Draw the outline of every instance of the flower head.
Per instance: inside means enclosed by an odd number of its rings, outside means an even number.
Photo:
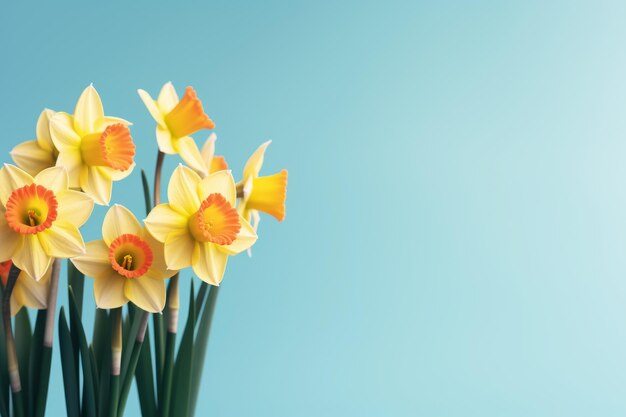
[[[128,127],[130,122],[118,118],[105,116],[100,98],[95,88],[91,85],[83,91],[77,102],[74,115],[60,112],[54,115],[50,122],[50,131],[52,140],[59,151],[57,165],[63,166],[68,169],[71,187],[80,188],[86,193],[93,197],[96,203],[107,206],[111,198],[112,182],[125,178],[131,173],[135,165],[134,161],[135,147]]]
[[[168,268],[179,270],[191,266],[196,274],[207,283],[217,286],[221,282],[229,255],[234,255],[251,247],[257,239],[256,233],[247,221],[238,214],[235,208],[236,196],[235,184],[230,171],[219,171],[210,175],[203,179],[191,169],[180,165],[174,172],[168,186],[168,203],[159,205],[152,210],[145,221],[146,226],[155,238],[165,244],[165,260]]]
[[[36,134],[36,140],[27,141],[20,144],[13,148],[11,155],[17,166],[33,176],[37,174],[44,169],[54,166],[57,160],[58,152],[53,143],[51,137],[49,127],[50,118],[54,116],[55,112],[46,108],[40,115],[37,123]]]
[[[192,168],[197,171],[203,176],[207,174],[205,163],[196,144],[190,135],[202,129],[213,129],[215,126],[212,120],[205,113],[201,102],[192,87],[187,87],[183,98],[179,100],[178,96],[171,82],[167,82],[162,88],[157,100],[153,100],[146,91],[139,89],[138,94],[157,123],[156,134],[158,145],[161,152],[168,154],[180,154],[181,158]]]
[[[23,306],[35,309],[43,309],[47,308],[47,303],[48,293],[50,289],[50,279],[52,271],[51,265],[39,281],[34,279],[22,270],[19,275],[11,295],[11,315],[15,316]],[[0,277],[3,287],[6,287],[9,273],[13,262],[9,260],[4,262],[0,263]]]
[[[144,310],[150,312],[159,312],[163,310],[166,297],[164,279],[172,276],[176,271],[167,269],[163,255],[163,244],[153,238],[128,209],[118,204],[111,206],[105,217],[102,228],[103,240],[88,242],[86,254],[72,258],[72,262],[80,271],[94,279],[94,292],[96,303],[99,308],[117,308],[130,301]]]
[[[91,214],[93,207],[93,200],[83,193],[68,189],[68,175],[66,170],[60,166],[45,169],[34,177],[12,165],[5,164],[0,171],[0,244],[0,261],[13,260],[16,266],[38,281],[50,267],[52,258],[68,258],[84,253],[85,246],[78,228],[84,224]]]
[[[203,159],[205,163],[206,169],[209,174],[224,170],[228,170],[228,165],[224,157],[222,156],[215,155],[215,144],[217,137],[213,132],[207,139],[204,144],[202,148],[201,153]]]

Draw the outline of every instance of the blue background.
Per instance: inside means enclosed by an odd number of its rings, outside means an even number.
[[[81,91],[92,81],[100,93],[107,113],[133,121],[139,165],[152,174],[155,157],[154,123],[135,92],[141,87],[155,95],[163,83],[171,79],[181,92],[185,85],[194,85],[217,126],[218,153],[226,155],[237,178],[249,154],[262,142],[272,138],[263,173],[289,169],[288,215],[283,225],[264,216],[252,259],[242,255],[231,261],[223,284],[202,385],[198,416],[620,416],[626,413],[626,51],[626,7],[618,2],[372,2],[219,2],[159,5],[148,1],[89,5],[81,3],[5,4],[0,11],[0,149],[5,155],[15,144],[34,137],[36,119],[43,108],[71,111]],[[114,200],[143,215],[139,169],[114,188]],[[64,415],[58,348],[55,353],[48,415]],[[98,238],[104,208],[99,208],[83,231],[87,240]],[[134,389],[125,415],[138,414]],[[180,161],[176,156],[167,158],[166,174]],[[195,135],[201,145],[208,134]]]

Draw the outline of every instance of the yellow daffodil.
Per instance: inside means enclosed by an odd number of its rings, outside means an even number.
[[[202,148],[201,153],[203,159],[205,163],[207,172],[210,174],[220,171],[224,170],[228,170],[228,165],[224,157],[222,156],[215,155],[215,142],[217,137],[213,132],[206,141]]]
[[[189,135],[202,129],[213,129],[215,126],[213,122],[205,113],[201,102],[197,97],[195,91],[192,87],[187,87],[183,97],[180,101],[171,82],[167,82],[162,88],[157,100],[153,100],[146,91],[139,89],[138,94],[157,123],[156,136],[160,151],[166,154],[179,154],[184,162],[203,176],[207,174],[205,163],[195,142]]]
[[[164,308],[166,296],[164,279],[172,276],[176,271],[167,269],[163,255],[163,244],[153,238],[128,209],[116,204],[109,209],[105,217],[102,228],[103,240],[92,241],[87,244],[86,254],[71,259],[77,269],[94,279],[94,293],[97,307],[109,309],[119,307],[130,301],[147,312],[160,312]]]
[[[37,174],[44,169],[55,166],[58,154],[50,135],[49,125],[50,119],[56,113],[46,108],[40,115],[37,123],[36,132],[36,140],[27,141],[20,144],[13,148],[11,155],[17,166],[33,176]]]
[[[264,212],[274,217],[279,221],[283,221],[285,216],[285,207],[287,180],[287,170],[282,170],[275,174],[267,176],[258,176],[264,160],[264,154],[271,141],[267,141],[258,148],[249,159],[244,168],[242,181],[237,184],[238,195],[241,199],[238,208],[238,212],[248,221],[252,221],[256,231],[260,217],[258,211]]]
[[[105,116],[101,100],[95,88],[90,85],[83,92],[79,98],[73,115],[61,112],[55,114],[50,121],[50,131],[52,140],[59,151],[57,164],[66,168],[69,172],[70,186],[74,188],[79,188],[92,197],[97,204],[108,205],[110,200],[112,188],[112,182],[125,178],[131,173],[135,165],[134,161],[135,147],[128,127],[130,122],[118,118]]]
[[[47,300],[50,287],[50,279],[52,272],[52,266],[50,266],[42,278],[38,282],[22,270],[19,275],[11,295],[11,315],[15,316],[23,306],[35,309],[43,309],[47,308]],[[12,265],[11,260],[0,263],[0,278],[4,287],[6,286],[10,269]]]
[[[45,169],[34,177],[12,165],[5,164],[0,173],[0,262],[12,259],[16,266],[37,280],[41,279],[50,266],[52,258],[67,258],[84,253],[85,246],[78,228],[84,224],[91,214],[93,207],[93,200],[83,193],[68,189],[68,175],[66,170],[59,166]]]
[[[230,171],[220,171],[201,179],[199,175],[191,169],[180,165],[173,173],[168,186],[168,204],[160,204],[152,210],[145,221],[146,226],[155,238],[165,244],[165,260],[168,268],[178,270],[191,266],[196,274],[207,283],[217,286],[221,282],[229,255],[240,253],[253,245],[257,238],[256,234],[248,222],[239,215],[235,209],[236,195],[235,185]]]

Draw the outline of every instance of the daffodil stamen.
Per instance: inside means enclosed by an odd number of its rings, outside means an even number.
[[[41,185],[31,184],[14,190],[7,201],[5,216],[8,225],[16,232],[22,234],[33,234],[41,232],[51,227],[57,216],[58,203],[54,193]]]
[[[131,269],[132,271],[132,255],[128,254],[124,256],[123,261],[121,266],[122,268],[130,271]]]
[[[213,129],[215,126],[213,122],[205,113],[201,102],[197,97],[195,90],[191,87],[187,87],[185,94],[175,107],[164,117],[165,122],[168,128],[174,137],[181,138],[189,135],[201,129]]]
[[[136,278],[141,276],[146,273],[153,263],[153,253],[148,243],[139,236],[132,234],[123,234],[114,240],[109,247],[109,260],[113,269],[119,274],[127,278]]]
[[[120,123],[110,125],[101,133],[90,134],[82,138],[80,148],[83,161],[88,165],[93,166],[106,166],[121,171],[125,171],[131,167],[135,153],[135,147],[128,127]]]
[[[191,233],[198,241],[214,243],[220,245],[230,245],[236,238],[241,229],[241,225],[237,211],[231,205],[221,193],[212,193],[201,204],[199,209],[189,220],[189,228]]]

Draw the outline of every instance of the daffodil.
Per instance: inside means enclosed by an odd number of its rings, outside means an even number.
[[[45,169],[33,177],[24,171],[12,165],[5,164],[0,173],[0,261],[12,260],[16,266],[37,280],[41,279],[49,268],[53,258],[68,258],[84,253],[85,245],[78,228],[84,224],[91,214],[93,207],[93,200],[83,193],[68,189],[68,175],[66,170],[59,166]]]
[[[146,226],[155,238],[165,244],[165,260],[168,268],[178,270],[191,266],[199,278],[212,285],[218,285],[222,280],[229,255],[234,255],[247,249],[254,244],[257,238],[256,234],[248,222],[238,214],[235,208],[236,198],[235,184],[230,171],[220,171],[210,175],[203,179],[190,168],[180,165],[173,173],[168,186],[168,197],[169,203],[156,206],[149,214],[145,222]]]
[[[47,308],[47,300],[51,282],[52,266],[50,266],[39,282],[23,271],[21,271],[15,284],[11,297],[11,315],[15,316],[23,306],[35,309],[43,309]],[[4,287],[6,287],[9,273],[13,262],[9,260],[4,262],[0,263],[0,278]]]
[[[135,147],[128,127],[130,123],[122,119],[105,116],[101,100],[95,88],[91,85],[83,91],[76,105],[74,115],[62,112],[56,113],[50,121],[50,131],[52,140],[59,151],[57,165],[64,166],[69,171],[70,187],[79,188],[89,195],[100,205],[108,205],[110,200],[113,181],[117,181],[130,175],[135,165],[134,161]]]
[[[271,141],[267,141],[258,148],[249,159],[244,168],[242,181],[237,184],[238,195],[241,199],[238,208],[238,212],[248,221],[252,220],[256,231],[260,217],[258,213],[260,211],[268,214],[274,217],[279,221],[283,221],[285,216],[285,207],[287,180],[287,170],[282,170],[275,174],[267,176],[258,176],[264,161],[264,154]]]
[[[215,126],[213,122],[205,113],[201,102],[197,97],[195,91],[192,87],[187,87],[183,97],[180,101],[171,82],[167,82],[162,88],[156,101],[146,91],[139,89],[138,94],[157,123],[156,136],[160,151],[166,154],[179,154],[184,162],[203,176],[207,173],[205,163],[195,142],[189,135],[203,129],[213,129]]]
[[[55,166],[58,154],[50,135],[49,124],[50,118],[56,113],[49,109],[44,109],[40,115],[37,123],[36,132],[36,139],[24,142],[14,147],[10,154],[17,166],[33,176],[37,174],[44,169]]]
[[[217,136],[213,132],[206,141],[202,148],[201,153],[203,159],[205,163],[207,172],[210,174],[220,171],[224,170],[228,170],[228,165],[224,157],[222,156],[215,155],[215,143]]]
[[[130,301],[147,312],[160,312],[164,308],[166,296],[164,279],[171,277],[176,271],[167,269],[163,254],[163,244],[153,238],[128,209],[116,204],[109,209],[105,217],[102,228],[103,240],[88,242],[86,254],[71,259],[77,269],[94,279],[94,293],[97,307],[109,309],[120,307]]]

